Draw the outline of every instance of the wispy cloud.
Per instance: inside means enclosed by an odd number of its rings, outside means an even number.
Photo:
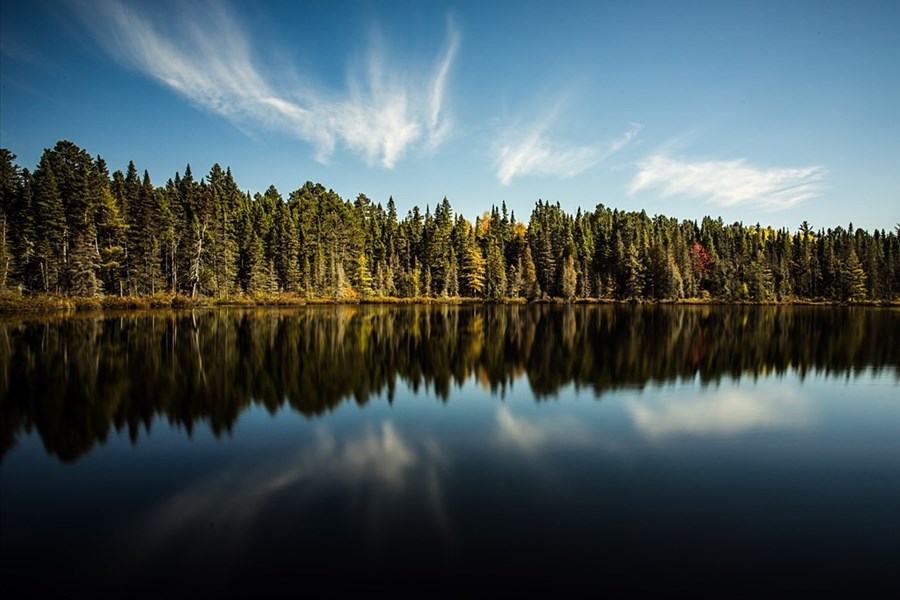
[[[630,399],[624,405],[638,431],[650,438],[656,439],[677,435],[735,435],[748,431],[787,428],[801,428],[809,424],[813,418],[807,398],[792,390],[784,390],[775,395],[745,392],[735,389],[702,397],[662,403]]]
[[[548,131],[552,126],[556,118],[556,110],[549,117],[522,131],[511,131],[501,137],[504,141],[497,147],[496,174],[501,184],[508,185],[514,177],[524,175],[546,175],[567,178],[580,174],[618,152],[636,137],[640,129],[640,125],[632,123],[626,132],[606,145],[584,145],[568,144],[551,139]]]
[[[388,420],[377,426],[370,426],[359,432],[336,436],[326,429],[319,430],[315,439],[297,453],[267,459],[259,464],[252,463],[229,466],[176,491],[141,517],[140,526],[124,531],[122,542],[136,549],[125,560],[135,569],[169,549],[173,543],[186,544],[190,551],[202,555],[214,548],[224,558],[240,559],[261,513],[268,510],[286,510],[305,515],[320,508],[333,497],[335,488],[347,490],[343,494],[351,500],[345,518],[374,543],[379,539],[378,531],[408,517],[404,509],[409,505],[429,507],[434,522],[443,533],[448,547],[453,541],[451,521],[444,502],[443,481],[446,461],[437,443],[432,438],[408,439]],[[198,527],[204,528],[209,535],[193,536]],[[208,528],[211,523],[228,525],[212,531]]]
[[[348,75],[347,90],[332,90],[299,77],[298,73],[270,73],[257,59],[250,39],[224,2],[188,6],[197,13],[171,15],[171,19],[161,22],[115,0],[98,10],[94,4],[83,5],[79,12],[113,56],[119,57],[201,107],[222,116],[240,127],[257,126],[289,133],[312,144],[317,161],[326,162],[339,145],[362,156],[369,164],[377,162],[390,169],[413,147],[435,149],[452,128],[445,107],[448,79],[461,39],[455,24],[448,19],[446,44],[431,73],[415,75],[395,70],[378,47],[370,48],[365,68]],[[106,15],[99,22],[96,15]]]
[[[497,430],[497,441],[500,446],[515,448],[524,452],[532,453],[546,446],[576,446],[585,445],[590,442],[590,437],[584,425],[571,416],[563,416],[539,419],[528,419],[524,417],[514,415],[507,406],[500,406],[496,412]]]
[[[659,189],[663,197],[678,195],[705,199],[720,206],[749,205],[768,210],[779,210],[794,206],[821,194],[823,181],[827,173],[823,167],[815,166],[796,168],[767,168],[755,166],[742,159],[725,161],[691,161],[676,159],[664,153],[655,153],[638,163],[638,172],[630,184],[629,189],[630,194],[653,188]]]
[[[432,78],[429,93],[428,146],[433,149],[439,145],[449,133],[452,125],[451,121],[443,114],[444,99],[449,73],[459,48],[460,40],[460,35],[452,19],[448,18],[448,39],[446,47]]]
[[[641,129],[641,125],[636,123],[631,123],[629,129],[620,136],[611,142],[603,151],[600,156],[600,161],[604,160],[623,149],[627,145],[634,139],[636,138]]]

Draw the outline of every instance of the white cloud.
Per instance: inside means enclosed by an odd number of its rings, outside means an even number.
[[[432,79],[429,91],[428,147],[436,148],[450,132],[451,126],[450,120],[442,116],[448,76],[460,44],[460,35],[453,22],[448,19],[448,43]]]
[[[528,419],[520,416],[516,417],[507,406],[503,405],[498,408],[496,416],[497,426],[497,441],[500,446],[515,448],[528,453],[532,453],[546,446],[579,446],[589,444],[590,437],[582,424],[572,416],[564,415],[539,419]]]
[[[641,128],[641,125],[636,123],[631,123],[630,128],[610,144],[602,154],[600,160],[604,160],[621,150],[637,136]]]
[[[663,197],[678,195],[702,198],[721,206],[731,206],[745,204],[769,210],[785,209],[820,195],[826,170],[818,166],[795,168],[766,168],[755,166],[742,159],[726,161],[690,161],[675,159],[663,153],[656,153],[637,163],[639,170],[629,186],[630,194],[650,188],[658,188]]]
[[[501,406],[497,412],[498,438],[501,445],[512,446],[527,450],[533,450],[547,442],[547,434],[527,420],[515,417],[507,407]]]
[[[452,22],[448,21],[447,43],[431,74],[413,76],[395,71],[377,48],[370,48],[367,66],[361,74],[349,74],[347,90],[337,92],[300,79],[296,72],[269,74],[255,58],[250,39],[223,3],[188,5],[196,13],[171,15],[171,20],[160,23],[115,0],[105,6],[85,5],[79,11],[112,55],[120,58],[179,93],[198,106],[218,114],[239,126],[256,125],[297,136],[313,145],[316,159],[325,163],[339,145],[362,156],[370,164],[377,162],[390,169],[413,147],[436,148],[452,128],[444,107],[449,73],[459,47],[460,36]]]
[[[496,174],[501,184],[508,185],[514,177],[522,175],[546,175],[568,178],[580,174],[619,151],[635,138],[640,129],[640,125],[631,124],[630,129],[607,145],[578,145],[561,143],[551,139],[547,132],[555,119],[555,110],[553,115],[522,132],[512,131],[500,137],[506,141],[498,147],[496,163]]]
[[[626,401],[625,408],[636,428],[646,436],[655,439],[680,434],[696,435],[735,434],[755,429],[797,428],[807,425],[812,419],[806,398],[788,390],[782,391],[775,396],[732,389],[723,392],[695,399],[671,400],[664,403],[654,403],[633,399]]]

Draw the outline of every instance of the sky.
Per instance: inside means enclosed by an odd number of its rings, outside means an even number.
[[[455,211],[471,218],[502,202],[526,222],[537,199],[559,203],[568,211],[604,206],[698,221],[704,215],[795,230],[806,219],[815,229],[839,226],[892,229],[900,222],[900,1],[842,1],[476,2],[272,1],[243,2],[86,0],[0,0],[0,145],[16,154],[18,165],[34,169],[44,149],[65,138],[122,171],[131,159],[160,186],[190,164],[196,178],[206,174],[214,163],[230,167],[240,188],[256,194],[274,184],[285,197],[308,181],[318,182],[351,200],[361,193],[384,205],[392,195],[400,213],[449,199]]]

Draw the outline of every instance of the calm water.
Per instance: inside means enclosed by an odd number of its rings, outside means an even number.
[[[594,590],[643,587],[742,592],[805,590],[884,594],[900,587],[900,310],[826,308],[469,306],[465,307],[315,307],[287,310],[229,310],[0,320],[2,589],[33,593],[55,588],[101,594],[227,595],[243,588],[288,583],[296,593],[370,585],[427,595],[466,588],[480,578],[499,591],[537,587],[557,590],[585,582]]]

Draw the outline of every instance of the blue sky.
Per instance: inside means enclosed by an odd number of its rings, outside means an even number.
[[[568,210],[606,206],[690,219],[707,216],[794,229],[805,219],[817,227],[848,226],[892,229],[900,220],[900,2],[400,2],[245,2],[1,1],[0,25],[0,144],[18,155],[19,164],[33,169],[43,149],[67,138],[121,170],[132,160],[160,185],[190,162],[196,176],[207,173],[214,162],[230,166],[240,187],[257,193],[273,184],[285,195],[311,179],[353,199],[360,192],[383,204],[392,194],[401,212],[449,198],[455,210],[470,218],[502,200],[524,220],[538,198],[560,203]]]

